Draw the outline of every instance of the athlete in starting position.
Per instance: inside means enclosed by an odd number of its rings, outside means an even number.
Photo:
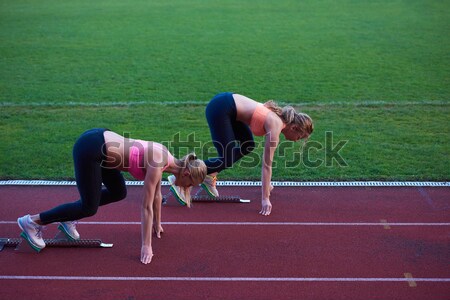
[[[59,221],[59,229],[65,233],[71,240],[78,240],[80,236],[73,221],[95,215],[99,206],[119,201],[126,197],[127,191],[121,171],[126,171],[139,180],[144,180],[143,199],[141,213],[141,234],[142,238],[141,255],[141,262],[145,264],[150,263],[153,255],[151,243],[152,237],[152,228],[159,239],[163,230],[161,223],[161,178],[163,171],[175,175],[175,185],[187,188],[199,184],[204,181],[207,169],[203,161],[196,158],[194,154],[190,154],[179,160],[173,157],[166,147],[158,143],[129,139],[106,129],[99,129],[88,130],[81,135],[74,145],[73,154],[76,181],[80,196],[80,200],[70,203],[66,203],[39,214],[24,216],[18,219],[18,224],[31,246],[38,251],[46,246],[41,233],[42,226]],[[187,198],[186,205],[190,204]]]
[[[264,150],[262,168],[262,207],[260,214],[267,216],[271,213],[272,207],[270,200],[270,194],[273,188],[271,184],[272,168],[274,153],[279,143],[280,134],[284,135],[287,140],[294,141],[308,138],[313,131],[312,119],[305,113],[297,113],[293,107],[287,106],[280,108],[274,101],[269,101],[263,104],[242,95],[227,92],[216,95],[209,103],[206,108],[206,116],[213,143],[218,153],[218,157],[205,160],[208,175],[201,185],[211,197],[219,197],[216,185],[216,177],[219,172],[230,167],[238,160],[252,151],[255,146],[253,135],[260,136],[265,136]],[[183,188],[172,186],[182,195]],[[189,193],[184,193],[187,197]]]

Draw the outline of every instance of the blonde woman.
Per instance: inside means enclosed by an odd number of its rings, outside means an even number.
[[[264,152],[262,160],[262,192],[261,196],[262,206],[260,214],[266,216],[270,215],[272,208],[270,200],[270,193],[273,188],[271,184],[272,166],[275,151],[279,143],[280,134],[284,135],[287,140],[294,141],[308,138],[314,130],[312,120],[307,114],[296,112],[294,108],[290,106],[279,108],[273,100],[262,104],[245,96],[228,92],[216,95],[209,103],[206,108],[206,115],[213,143],[218,153],[218,157],[212,158],[205,161],[208,175],[201,185],[211,197],[218,197],[219,194],[216,187],[216,175],[223,170],[230,167],[238,160],[252,151],[255,146],[253,135],[260,136],[265,136]]]
[[[153,253],[151,244],[152,238],[152,228],[159,239],[163,230],[161,223],[161,178],[163,171],[175,175],[177,185],[187,188],[199,184],[204,181],[207,169],[203,161],[190,154],[179,160],[173,157],[166,147],[156,142],[130,139],[104,128],[95,128],[87,131],[80,136],[74,145],[73,152],[75,176],[80,196],[80,200],[70,203],[66,203],[49,210],[33,215],[26,215],[18,219],[18,224],[30,245],[38,251],[45,247],[45,243],[42,237],[41,230],[43,225],[58,222],[60,230],[66,234],[70,239],[77,240],[80,236],[73,221],[92,216],[96,214],[98,207],[122,200],[126,197],[127,191],[121,171],[129,172],[136,179],[144,181],[143,196],[141,215],[141,232],[142,240],[140,261],[145,264],[151,263]]]

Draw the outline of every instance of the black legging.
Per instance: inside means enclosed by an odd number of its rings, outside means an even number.
[[[61,205],[40,214],[40,218],[43,224],[47,224],[55,222],[62,222],[76,220],[94,215],[97,211],[98,207],[104,205],[124,199],[127,193],[124,179],[120,171],[113,169],[102,167],[102,161],[106,161],[106,146],[103,134],[107,129],[100,128],[89,130],[82,134],[76,142],[73,149],[73,155],[76,181],[80,196],[80,200],[74,202]],[[106,188],[102,188],[102,181],[105,187]]]
[[[218,157],[205,160],[208,174],[221,171],[232,166],[237,161],[252,151],[255,147],[252,133],[248,125],[236,120],[237,112],[233,94],[228,92],[216,95],[209,103],[206,108],[206,117],[210,130],[213,143],[218,153]],[[238,140],[238,145],[235,144]]]

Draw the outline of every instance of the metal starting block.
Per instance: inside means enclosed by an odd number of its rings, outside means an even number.
[[[197,202],[215,202],[234,203],[250,203],[250,200],[242,199],[238,196],[221,196],[214,198],[210,197],[206,195],[202,195],[200,196],[196,196],[192,197],[192,201]]]
[[[110,248],[114,245],[105,243],[98,239],[90,239],[70,240],[65,236],[61,233],[58,233],[54,239],[44,239],[46,247],[63,248]],[[22,238],[0,238],[0,252],[6,247],[15,247],[15,250],[19,252],[25,252],[38,253],[43,249],[36,249],[30,245],[26,239]]]
[[[191,196],[191,201],[194,202],[206,202],[227,203],[248,203],[252,202],[250,200],[242,199],[238,196],[227,196],[211,197],[200,187],[195,194],[196,195]],[[163,197],[162,203],[167,205],[168,200],[170,197],[174,197],[171,191],[169,190]]]

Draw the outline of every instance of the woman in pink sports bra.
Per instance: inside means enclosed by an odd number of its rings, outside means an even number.
[[[271,213],[272,207],[270,200],[270,193],[273,188],[271,184],[272,164],[275,151],[279,143],[279,137],[282,133],[287,140],[294,141],[308,138],[313,130],[313,124],[311,118],[303,113],[297,113],[293,107],[289,106],[280,108],[272,101],[262,104],[244,96],[227,92],[216,95],[209,103],[206,108],[206,116],[210,130],[213,143],[218,153],[218,157],[205,160],[208,175],[201,186],[211,197],[217,197],[219,194],[216,188],[216,175],[222,170],[230,167],[238,160],[252,151],[255,146],[253,138],[253,134],[257,136],[265,136],[265,141],[261,176],[262,186],[262,207],[260,211],[261,215],[267,216]]]
[[[66,203],[49,210],[33,215],[26,215],[18,219],[18,224],[22,231],[22,235],[36,251],[42,250],[45,246],[41,231],[43,225],[58,222],[58,227],[69,239],[74,240],[80,239],[80,235],[76,229],[75,220],[95,215],[99,206],[119,201],[125,198],[127,193],[122,171],[128,172],[137,179],[144,181],[142,210],[141,211],[141,233],[142,237],[141,256],[141,262],[145,264],[150,263],[153,255],[151,243],[152,239],[152,228],[159,239],[163,230],[161,223],[161,205],[162,201],[161,188],[161,178],[163,171],[175,175],[175,184],[187,188],[201,183],[205,178],[207,169],[203,161],[196,158],[195,154],[190,154],[178,160],[162,145],[158,143],[129,139],[104,128],[95,128],[87,131],[80,136],[74,145],[73,152],[75,176],[80,196],[80,200],[70,203]]]

